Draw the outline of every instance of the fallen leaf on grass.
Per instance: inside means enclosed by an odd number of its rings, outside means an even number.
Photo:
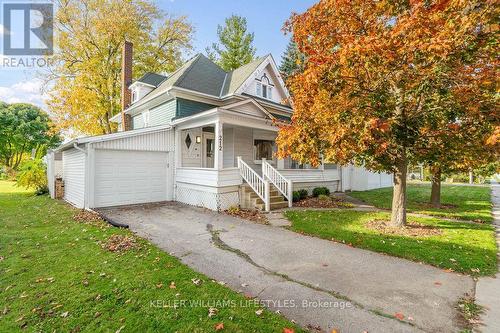
[[[221,321],[221,323],[217,323],[214,327],[216,331],[219,331],[224,329],[224,325]]]
[[[9,311],[9,308],[5,307],[2,312],[2,315],[6,315]]]
[[[260,310],[256,310],[255,313],[258,317],[259,316],[263,313],[263,309],[258,309]]]
[[[283,328],[283,329],[282,333],[295,333],[294,329],[292,328]]]
[[[123,329],[124,328],[126,327],[124,325],[120,327],[115,333],[120,333]]]
[[[176,287],[175,283],[176,282],[172,281],[169,286],[170,289],[175,289]]]
[[[68,316],[69,312],[67,311],[65,312],[64,312],[60,315],[62,318],[66,318]]]
[[[192,284],[199,285],[201,284],[201,280],[196,278],[194,278],[190,280],[194,283]]]
[[[159,289],[163,287],[163,283],[160,283],[156,284],[156,287]]]
[[[401,313],[397,312],[399,313],[395,313],[394,317],[400,320],[404,320],[405,316]]]

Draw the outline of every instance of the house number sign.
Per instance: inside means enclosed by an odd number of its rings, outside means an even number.
[[[219,135],[218,138],[219,147],[219,151],[222,151],[223,147],[222,146],[223,139],[222,135]]]

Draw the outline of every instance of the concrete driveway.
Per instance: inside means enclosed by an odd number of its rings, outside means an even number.
[[[459,317],[456,308],[457,302],[465,293],[474,294],[474,281],[469,277],[444,271],[433,267],[312,237],[304,236],[282,228],[257,224],[202,209],[172,203],[172,204],[138,206],[100,210],[103,214],[119,222],[128,224],[135,233],[150,240],[195,270],[225,283],[234,290],[261,299],[271,310],[278,310],[290,320],[294,320],[302,326],[328,332],[335,328],[341,332],[455,332],[459,330]],[[404,315],[404,322],[394,319],[396,313]]]

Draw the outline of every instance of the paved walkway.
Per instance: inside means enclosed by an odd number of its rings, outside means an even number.
[[[482,317],[482,324],[479,328],[478,331],[485,333],[493,332],[496,333],[500,332],[500,272],[494,277],[488,277],[480,278],[476,287],[476,303],[486,308]],[[496,228],[497,244],[500,249],[500,185],[495,183],[492,187],[492,195],[494,223]],[[500,269],[500,254],[498,257]]]
[[[464,294],[473,292],[475,282],[468,276],[445,272],[437,268],[328,241],[298,234],[278,226],[256,224],[221,214],[177,204],[167,204],[158,206],[118,208],[105,211],[105,215],[117,221],[129,224],[132,230],[143,237],[147,238],[194,269],[227,284],[230,288],[265,301],[271,310],[278,310],[290,320],[294,320],[300,325],[325,332],[330,332],[335,329],[341,332],[458,332],[456,303]],[[404,322],[394,319],[396,313],[404,317]],[[276,221],[275,225],[281,225],[283,221]]]

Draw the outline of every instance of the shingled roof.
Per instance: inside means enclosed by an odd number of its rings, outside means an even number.
[[[228,73],[204,55],[200,53],[189,60],[174,72],[167,77],[154,73],[146,73],[139,81],[153,85],[157,88],[133,105],[133,107],[140,105],[160,95],[172,87],[178,87],[198,92],[216,97],[220,97],[233,94],[268,56],[261,57]]]
[[[149,72],[145,74],[139,79],[136,81],[139,82],[143,83],[156,87],[158,87],[167,77],[163,75],[155,73]]]

